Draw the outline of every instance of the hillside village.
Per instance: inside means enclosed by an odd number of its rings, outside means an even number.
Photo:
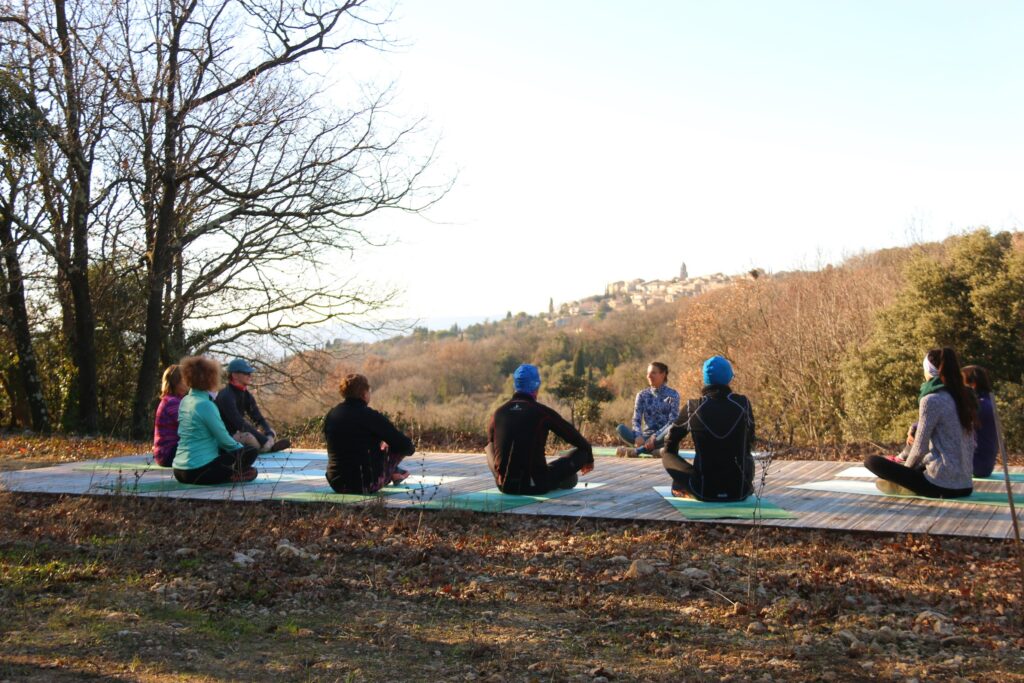
[[[742,275],[730,276],[720,273],[688,278],[687,267],[683,262],[678,277],[667,280],[648,280],[638,279],[614,282],[607,285],[603,295],[596,295],[577,301],[563,303],[556,311],[552,301],[547,318],[550,325],[561,326],[568,324],[570,316],[601,316],[611,311],[629,308],[644,310],[655,304],[671,303],[687,297],[692,297],[725,286],[734,281],[763,275],[761,270]]]

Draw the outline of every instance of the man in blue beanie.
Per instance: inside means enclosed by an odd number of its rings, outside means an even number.
[[[750,403],[746,397],[732,392],[730,384],[733,378],[733,368],[726,358],[716,355],[706,360],[703,366],[703,388],[699,399],[689,400],[670,429],[666,445],[661,453],[663,465],[673,481],[672,488],[673,495],[712,502],[731,502],[745,500],[753,491],[754,463],[751,450],[754,439],[754,420]],[[692,436],[696,455],[692,465],[678,455],[680,441],[688,435]]]
[[[227,430],[234,438],[250,445],[258,446],[261,452],[277,452],[290,447],[290,441],[286,439],[277,439],[274,431],[260,411],[252,394],[248,389],[255,369],[245,359],[235,358],[227,365],[228,383],[217,395],[215,401]]]
[[[593,469],[594,461],[591,445],[572,425],[551,408],[539,403],[536,399],[541,383],[539,371],[534,365],[522,364],[513,373],[514,395],[493,413],[488,428],[487,461],[500,491],[512,494],[543,494],[557,488],[574,488],[578,481],[577,473],[585,474]],[[549,432],[553,432],[574,447],[567,454],[548,463],[545,457],[545,449]]]

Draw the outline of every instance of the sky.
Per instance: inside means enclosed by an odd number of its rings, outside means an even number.
[[[348,78],[397,85],[396,112],[427,117],[423,143],[440,142],[436,172],[456,179],[449,195],[423,216],[377,215],[366,226],[390,246],[359,251],[344,268],[361,279],[403,291],[390,315],[432,321],[546,311],[548,305],[602,293],[609,281],[675,277],[683,261],[693,275],[815,268],[859,252],[943,238],[972,228],[1019,229],[1024,218],[1024,43],[1019,38],[1024,2],[736,1],[605,2],[597,0],[500,3],[463,0],[398,3],[390,30],[402,48],[363,56],[342,66]]]

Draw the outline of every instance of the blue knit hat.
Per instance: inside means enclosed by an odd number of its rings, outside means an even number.
[[[718,354],[706,360],[703,366],[703,380],[705,385],[727,385],[732,379],[734,375],[732,367],[728,360]]]
[[[533,394],[537,392],[541,384],[540,372],[536,366],[528,364],[521,364],[515,371],[513,375],[514,388],[516,392]]]

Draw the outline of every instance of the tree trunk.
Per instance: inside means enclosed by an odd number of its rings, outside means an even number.
[[[75,311],[73,356],[77,369],[79,429],[94,435],[99,429],[98,385],[95,340],[95,318],[92,305],[88,274],[89,261],[88,222],[90,212],[91,162],[87,157],[81,134],[81,103],[75,73],[72,45],[67,21],[65,0],[54,0],[56,27],[61,49],[60,59],[63,73],[65,94],[65,117],[67,140],[67,154],[71,177],[68,223],[71,233],[71,261],[65,265]]]
[[[150,233],[146,291],[147,299],[144,346],[133,404],[131,427],[132,435],[138,438],[152,431],[151,403],[156,394],[161,352],[165,340],[163,318],[164,291],[171,274],[170,236],[176,232],[177,218],[175,207],[178,195],[177,160],[177,145],[180,126],[175,106],[178,71],[178,46],[173,42],[168,48],[167,82],[165,88],[166,97],[160,167],[160,201],[157,209],[155,229]]]
[[[11,327],[18,356],[17,362],[18,374],[30,409],[32,429],[38,432],[49,432],[51,428],[50,417],[44,397],[35,354],[32,342],[24,289],[24,283],[12,230],[13,217],[6,211],[0,217],[0,248],[3,252],[4,265],[6,272],[6,290],[4,294],[12,321]]]

